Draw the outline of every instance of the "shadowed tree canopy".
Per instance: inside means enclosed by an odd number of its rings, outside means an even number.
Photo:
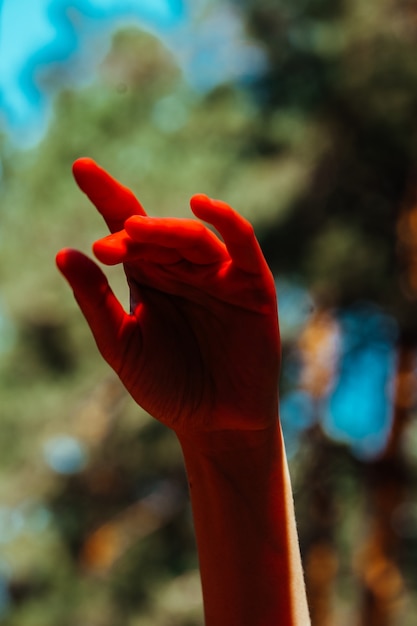
[[[394,313],[407,331],[414,333],[414,321],[410,303],[404,290],[403,260],[398,243],[398,220],[408,201],[415,171],[417,151],[417,67],[415,63],[415,47],[417,27],[411,8],[401,3],[369,2],[366,11],[361,3],[321,0],[286,2],[248,1],[244,3],[249,32],[265,46],[269,60],[269,69],[253,87],[253,93],[262,112],[258,119],[257,137],[260,151],[264,137],[268,137],[268,151],[285,153],[293,149],[294,142],[290,133],[286,142],[271,136],[270,127],[274,120],[291,115],[301,129],[307,119],[319,125],[325,138],[326,147],[319,146],[309,174],[309,182],[285,214],[261,239],[272,266],[279,272],[293,272],[307,279],[320,294],[326,294],[334,305],[345,305],[363,298],[372,299]]]

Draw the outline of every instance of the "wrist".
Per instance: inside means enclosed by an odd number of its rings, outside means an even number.
[[[186,431],[176,431],[176,435],[180,443],[185,457],[198,455],[211,456],[216,456],[223,453],[241,453],[247,450],[252,450],[257,448],[272,447],[283,448],[283,444],[280,423],[277,415],[268,425],[258,429],[234,429],[198,431],[190,429]]]

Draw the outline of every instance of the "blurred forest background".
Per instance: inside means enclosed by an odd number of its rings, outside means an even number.
[[[218,30],[226,14],[242,26],[237,37],[257,50],[263,61],[249,79],[244,73],[204,88],[193,83],[168,45],[147,30],[125,25],[115,34],[93,80],[77,88],[72,79],[83,63],[51,62],[35,75],[42,89],[55,94],[52,118],[42,139],[30,148],[16,147],[4,128],[0,143],[0,622],[8,626],[202,626],[201,598],[192,522],[180,450],[173,435],[136,407],[98,355],[90,333],[54,263],[56,250],[70,245],[89,252],[92,242],[106,233],[100,219],[74,185],[70,165],[78,156],[90,155],[135,192],[151,214],[186,216],[190,196],[198,191],[225,200],[252,221],[277,282],[284,357],[281,385],[281,413],[291,468],[313,626],[413,626],[417,619],[417,222],[417,4],[411,0],[228,0],[202,3],[198,19]],[[221,54],[200,50],[200,78],[223,63]],[[116,267],[108,272],[117,293],[127,303],[123,277]],[[220,50],[226,62],[228,47]]]

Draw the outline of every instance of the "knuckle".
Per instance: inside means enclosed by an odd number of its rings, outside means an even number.
[[[255,238],[255,234],[253,225],[247,220],[243,218],[242,217],[239,226],[239,232],[242,237],[246,240],[250,240]]]

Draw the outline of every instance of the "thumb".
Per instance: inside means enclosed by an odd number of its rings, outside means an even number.
[[[123,338],[129,330],[129,326],[134,324],[133,318],[127,314],[113,292],[109,285],[106,277],[99,267],[90,259],[79,251],[70,249],[63,249],[57,255],[56,260],[57,266],[68,282],[73,290],[75,298],[90,327],[100,352],[109,365],[118,372],[123,351]]]

